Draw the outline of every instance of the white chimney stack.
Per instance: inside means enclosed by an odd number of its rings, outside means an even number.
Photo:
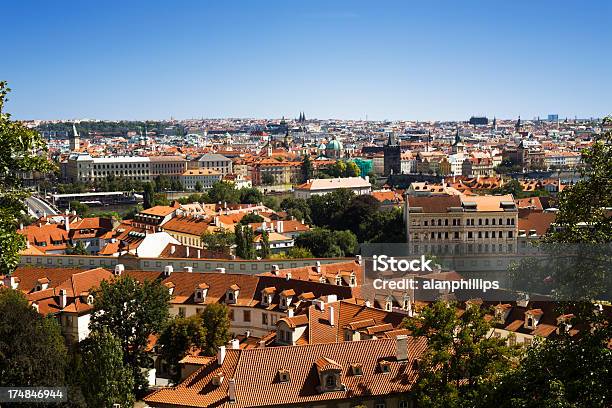
[[[272,273],[276,276],[280,275],[279,274],[279,266],[277,264],[273,264],[272,267]]]
[[[169,276],[172,274],[173,270],[173,266],[171,265],[166,265],[164,268],[164,276],[168,277]]]
[[[319,274],[321,274],[321,263],[320,261],[316,261],[316,272]]]
[[[69,218],[67,215],[64,219],[65,227],[65,229],[68,233],[70,230],[70,223]]]
[[[228,348],[231,349],[237,350],[240,348],[239,345],[239,340],[235,338],[228,342]]]
[[[174,254],[176,250],[176,246],[175,245],[171,245],[170,253],[173,254]]]
[[[221,274],[225,274],[225,268],[216,268],[216,271]]]
[[[125,270],[125,268],[124,264],[117,264],[114,269],[114,273],[116,276],[120,276]]]
[[[289,308],[288,307],[287,312],[288,317],[293,317],[294,315],[294,310],[293,308]]]
[[[226,352],[226,348],[223,344],[222,346],[219,346],[217,354],[217,361],[219,366],[221,366],[223,363],[225,356]]]
[[[59,305],[60,309],[64,309],[66,307],[67,303],[67,291],[64,289],[60,289],[59,292]]]
[[[186,251],[186,256],[184,257],[188,258],[190,254],[190,250],[189,246],[187,246],[185,247]]]
[[[331,326],[334,326],[335,324],[335,317],[334,308],[335,307],[331,306],[329,308],[329,319],[328,319]]]
[[[360,265],[361,265],[362,261],[362,257],[361,255],[357,255],[355,256],[356,260],[355,258],[357,264]]]
[[[397,348],[396,352],[397,360],[399,361],[403,361],[407,360],[408,356],[407,354],[408,350],[407,349],[407,340],[408,336],[406,335],[398,335],[396,338],[396,348]]]
[[[193,267],[189,266],[185,266],[184,268],[184,272],[188,272],[189,273],[193,272]]]
[[[277,232],[282,234],[284,232],[284,228],[283,221],[277,221]]]
[[[201,250],[199,249],[197,249],[197,257],[198,259],[201,258]]]

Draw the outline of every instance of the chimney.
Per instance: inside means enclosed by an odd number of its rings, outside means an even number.
[[[302,226],[303,225],[305,224],[305,220],[303,218],[301,221]]]
[[[251,336],[251,332],[250,330],[246,330],[245,333],[245,338],[247,338]]]
[[[291,272],[287,272],[286,275],[286,280],[289,281],[292,277],[292,276]]]
[[[67,216],[65,217],[64,218],[65,229],[68,233],[70,230],[70,224],[69,217]]]
[[[371,307],[371,303],[369,299],[366,299],[365,302],[365,306],[367,307]]]
[[[331,306],[329,308],[329,324],[332,326],[336,325],[335,324],[335,319],[334,308],[335,307]]]
[[[198,259],[201,258],[201,250],[199,249],[197,249],[197,257]]]
[[[272,265],[272,273],[276,276],[280,275],[279,274],[279,266],[277,264],[273,264],[275,265]]]
[[[176,246],[175,245],[171,245],[170,254],[174,254],[176,250]]]
[[[236,385],[235,380],[236,379],[232,378],[228,380],[228,395],[230,403],[235,403],[236,401]]]
[[[189,246],[186,246],[185,248],[186,252],[186,256],[184,257],[188,258],[190,253],[190,251]]]
[[[407,360],[408,356],[407,355],[408,350],[407,349],[408,345],[407,344],[407,335],[398,335],[396,338],[396,352],[397,360],[399,361],[403,361]]]
[[[262,227],[262,231],[265,231],[267,227],[267,224],[264,220],[262,223],[261,229]]]
[[[216,271],[221,274],[225,274],[225,268],[221,267],[222,268],[216,268]]]
[[[67,291],[64,289],[60,289],[59,292],[59,305],[60,309],[64,309],[66,307],[67,303]]]
[[[124,264],[117,264],[114,269],[114,273],[116,276],[120,276],[125,270],[125,268]]]
[[[217,358],[218,365],[221,366],[223,363],[225,357],[226,351],[226,347],[223,345],[218,347]]]
[[[294,310],[292,307],[287,309],[287,313],[288,317],[293,317],[294,315]]]
[[[321,274],[321,263],[320,261],[316,261],[316,270],[317,274]]]
[[[168,277],[172,274],[173,270],[173,266],[171,265],[166,265],[164,268],[164,276],[166,277]]]
[[[19,229],[22,230],[23,230],[24,227],[23,224],[24,223],[20,223]]]
[[[193,267],[189,266],[185,266],[184,268],[184,272],[192,273],[193,271]]]
[[[239,345],[239,340],[235,338],[228,342],[227,348],[230,349],[238,350],[240,348]]]
[[[260,340],[259,343],[259,348],[265,348],[266,346],[266,341],[264,340]]]
[[[277,221],[277,232],[282,234],[284,230],[284,228],[283,221]]]
[[[356,263],[359,265],[363,264],[362,263],[362,256],[360,255],[356,255],[355,258]]]
[[[20,280],[16,277],[15,276],[11,276],[10,279],[10,287],[14,290],[16,290],[19,286],[19,284]]]
[[[39,306],[38,302],[34,302],[33,301],[32,306],[36,311],[37,312],[39,312]]]

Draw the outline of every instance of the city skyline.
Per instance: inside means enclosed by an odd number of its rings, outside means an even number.
[[[281,118],[293,118],[303,111],[310,118],[390,120],[467,120],[472,114],[511,120],[520,116],[527,120],[553,113],[564,119],[601,117],[611,113],[604,98],[612,91],[612,84],[604,79],[612,67],[612,57],[603,52],[612,33],[605,20],[612,6],[605,2],[594,1],[585,6],[564,2],[499,4],[494,10],[479,0],[467,3],[407,4],[393,2],[377,7],[362,2],[290,4],[279,3],[226,5],[186,3],[171,10],[162,2],[120,4],[102,9],[91,4],[72,3],[70,7],[55,8],[47,3],[6,5],[3,11],[6,17],[0,33],[11,40],[6,46],[1,75],[14,90],[6,107],[18,119],[96,119]]]

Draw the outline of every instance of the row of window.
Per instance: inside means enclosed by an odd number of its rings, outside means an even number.
[[[448,218],[443,219],[439,218],[440,219],[423,220],[423,226],[448,226],[452,223],[452,226],[462,226],[462,218],[454,218],[449,220]],[[478,218],[477,225],[481,226],[484,225],[504,225],[504,218]],[[468,218],[465,225],[470,226],[476,226],[476,218]],[[505,218],[505,225],[515,225],[515,218]],[[413,220],[413,225],[421,225],[418,219]]]

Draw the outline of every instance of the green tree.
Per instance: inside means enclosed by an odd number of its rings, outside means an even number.
[[[350,161],[346,163],[346,169],[344,175],[344,177],[359,177],[360,175],[360,169],[355,162],[351,161]]]
[[[310,208],[307,201],[305,199],[289,197],[282,200],[280,204],[280,208],[284,211],[286,211],[288,215],[293,217],[298,220],[304,220],[308,223],[312,222],[310,214]]]
[[[77,241],[77,243],[73,246],[71,246],[65,250],[67,255],[87,255],[88,253],[82,241]]]
[[[201,182],[199,181],[196,182],[194,187],[195,191],[200,192],[203,190],[203,186]]]
[[[612,205],[612,132],[608,131],[597,138],[590,148],[582,152],[585,164],[580,181],[561,193],[554,227],[545,235],[543,244],[550,260],[542,271],[536,259],[528,259],[525,265],[531,268],[524,272],[529,276],[536,275],[545,276],[556,285],[552,294],[558,299],[558,314],[575,315],[568,323],[574,325],[579,324],[581,328],[575,335],[565,332],[532,348],[522,360],[519,368],[504,378],[498,390],[500,406],[549,407],[609,407],[612,400],[612,389],[609,385],[612,371],[612,352],[609,346],[612,335],[612,327],[608,314],[600,312],[594,304],[597,299],[609,298],[611,286],[609,243],[612,237],[612,221],[609,209]]]
[[[312,162],[310,159],[309,155],[304,155],[302,162],[301,168],[302,178],[305,183],[308,179],[312,179],[313,173],[313,167]]]
[[[67,359],[65,341],[61,334],[60,328],[55,318],[49,317],[42,317],[28,302],[24,295],[19,291],[8,288],[0,288],[0,387],[18,386],[22,387],[31,386],[65,386],[65,370]]]
[[[289,258],[294,259],[309,258],[313,258],[314,256],[313,255],[308,249],[300,247],[294,247],[290,249],[289,249],[286,254]]]
[[[160,350],[161,357],[169,364],[172,380],[176,383],[180,382],[181,373],[179,361],[192,351],[207,349],[206,338],[207,332],[200,315],[197,314],[189,317],[182,317],[178,316],[169,321],[159,338],[158,343]]]
[[[263,185],[271,185],[275,184],[275,180],[274,176],[268,173],[264,173],[261,177],[261,181]]]
[[[334,231],[327,229],[319,228],[315,228],[300,235],[295,239],[295,245],[307,249],[316,257],[337,257],[350,256],[355,254],[358,248],[357,240],[354,234],[350,231]]]
[[[69,204],[70,209],[75,211],[76,213],[79,217],[86,217],[89,211],[89,206],[78,201],[71,201]]]
[[[270,244],[269,239],[269,234],[265,229],[262,233],[261,240],[261,248],[259,252],[259,256],[263,259],[269,259],[271,254]]]
[[[252,223],[261,223],[265,220],[264,219],[263,217],[257,214],[253,213],[248,213],[240,220],[240,224],[245,225]]]
[[[211,251],[220,252],[228,254],[232,245],[235,243],[235,235],[227,230],[223,228],[219,228],[213,233],[207,231],[201,236],[202,242],[205,247]]]
[[[0,143],[3,147],[0,152],[0,274],[8,274],[15,268],[19,261],[19,251],[25,248],[25,238],[16,232],[19,224],[19,217],[26,212],[24,201],[30,194],[21,185],[21,180],[17,173],[34,171],[45,173],[53,171],[54,167],[47,157],[48,150],[45,141],[36,130],[30,129],[19,122],[12,121],[10,115],[3,110],[7,95],[10,90],[5,81],[0,81]]]
[[[126,407],[132,406],[135,400],[133,392],[134,386],[134,380],[132,369],[124,364],[122,344],[107,328],[100,331],[94,331],[90,333],[89,337],[80,343],[80,349],[83,368],[87,371],[83,373],[81,390],[87,402],[88,407],[95,408],[104,408],[119,404]]]
[[[231,338],[229,314],[229,310],[226,305],[218,303],[214,303],[207,306],[204,310],[201,317],[206,331],[206,347],[203,351],[205,355],[212,356],[216,354],[218,347],[226,344]]]
[[[347,189],[340,189],[331,193],[319,196],[312,196],[307,201],[310,208],[311,217],[314,224],[320,227],[327,227],[333,229],[341,229],[345,222],[342,217],[346,208],[355,196],[353,192]]]
[[[255,188],[244,188],[239,190],[240,194],[240,203],[249,204],[257,204],[263,201],[264,199],[262,192]]]
[[[168,307],[170,296],[168,289],[158,281],[152,280],[145,280],[142,284],[130,276],[122,276],[112,282],[102,281],[99,288],[94,294],[93,312],[91,316],[90,329],[96,331],[100,331],[107,328],[120,340],[124,355],[124,363],[132,369],[135,382],[134,388],[137,395],[147,389],[147,381],[141,369],[151,367],[151,360],[146,350],[149,336],[161,332],[169,316]]]
[[[221,181],[213,184],[211,188],[208,192],[210,199],[215,203],[219,203],[235,204],[239,202],[240,198],[240,192],[235,188],[234,184],[225,181]]]
[[[143,200],[143,207],[144,209],[148,209],[154,206],[154,188],[152,184],[150,183],[146,183],[144,187]]]
[[[503,339],[490,336],[491,325],[485,317],[486,310],[476,305],[466,307],[465,312],[460,317],[456,312],[456,304],[452,302],[437,301],[422,310],[418,316],[405,319],[403,326],[409,329],[412,335],[417,337],[424,336],[427,340],[427,349],[418,366],[419,378],[415,391],[420,407],[487,407],[496,402],[491,399],[492,391],[501,375],[511,368],[512,351]]]
[[[154,178],[154,186],[155,192],[161,192],[170,190],[172,187],[172,183],[169,177],[165,175],[159,175]]]
[[[252,228],[247,225],[237,224],[235,227],[235,233],[236,256],[237,256],[243,259],[254,259],[256,254],[255,255],[255,250],[253,245],[254,241],[254,233]]]

